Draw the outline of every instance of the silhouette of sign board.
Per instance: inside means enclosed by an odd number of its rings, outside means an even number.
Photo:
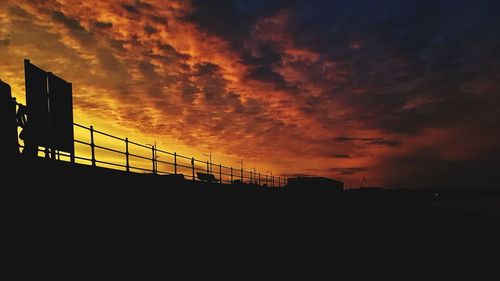
[[[30,63],[30,60],[25,60],[25,69],[26,99],[28,115],[28,125],[32,131],[34,140],[38,145],[57,150],[64,151],[74,154],[74,142],[72,102],[72,84],[49,72],[49,73]]]
[[[73,132],[72,92],[72,84],[51,73],[48,73],[49,113],[50,127],[51,147],[57,150],[72,152],[74,151]]]
[[[47,73],[33,64],[31,64],[29,60],[24,60],[25,74],[26,104],[27,108],[28,124],[31,133],[30,134],[32,141],[38,144],[38,145],[48,147],[49,143],[49,111],[48,104],[47,81]]]

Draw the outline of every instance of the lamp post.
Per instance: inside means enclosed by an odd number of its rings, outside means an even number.
[[[211,175],[212,173],[212,157],[211,152],[208,154],[202,154],[205,156],[209,157],[209,167],[210,165],[209,170]]]
[[[243,182],[243,160],[241,160],[243,159],[239,160],[236,162],[241,163],[241,168],[240,173],[241,171],[241,182]]]
[[[256,169],[254,166],[253,171],[253,179],[252,177],[253,183],[257,183],[257,178]]]
[[[153,174],[157,174],[157,160],[159,157],[158,155],[157,157],[156,146],[156,142],[155,140],[154,144],[145,144],[151,146],[152,150],[152,162],[153,168],[152,170]]]

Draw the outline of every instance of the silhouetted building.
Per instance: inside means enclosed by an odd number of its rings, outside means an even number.
[[[6,83],[0,80],[0,129],[2,133],[0,140],[0,147],[2,150],[2,156],[11,159],[19,155],[19,146],[17,133],[16,114],[16,103],[11,94],[11,90],[10,86]]]
[[[341,181],[323,177],[307,177],[303,176],[305,177],[288,178],[288,188],[296,188],[319,189],[326,189],[334,191],[342,191],[344,183]]]

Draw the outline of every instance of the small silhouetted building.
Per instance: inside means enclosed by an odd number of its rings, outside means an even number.
[[[310,177],[302,176],[304,177],[288,178],[288,186],[286,187],[293,188],[297,188],[320,189],[326,189],[334,191],[343,191],[344,182],[324,177]]]

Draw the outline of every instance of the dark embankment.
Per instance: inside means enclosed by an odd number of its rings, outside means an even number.
[[[459,208],[449,208],[436,203],[450,199],[497,198],[498,191],[438,191],[419,190],[405,191],[378,191],[374,190],[341,192],[260,189],[256,187],[211,185],[180,180],[174,177],[133,174],[40,159],[16,162],[3,172],[2,191],[4,245],[9,268],[17,279],[40,278],[48,277],[52,279],[99,278],[113,279],[127,277],[144,280],[156,275],[161,278],[204,279],[224,278],[239,279],[370,280],[451,280],[455,278],[486,280],[498,275],[498,226],[500,217],[494,213],[475,212]]]

